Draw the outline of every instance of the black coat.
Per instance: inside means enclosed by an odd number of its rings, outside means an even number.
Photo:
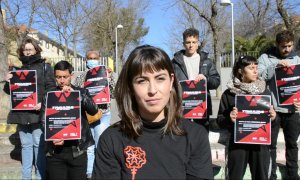
[[[80,155],[85,151],[86,151],[88,147],[94,144],[94,140],[92,136],[85,112],[86,112],[91,115],[95,115],[98,111],[98,107],[97,106],[94,102],[92,98],[91,98],[87,89],[80,88],[78,87],[72,86],[73,89],[76,90],[80,91],[81,99],[81,139],[77,140],[67,140],[64,144],[63,146],[72,146],[73,157],[76,157]],[[48,156],[50,156],[54,153],[55,147],[52,141],[47,141],[45,150]],[[46,101],[46,94],[45,96],[42,104],[40,116],[41,121],[45,121],[44,120]],[[57,87],[56,91],[60,91],[60,87]]]
[[[220,76],[216,69],[215,65],[213,63],[208,57],[208,53],[202,52],[202,51],[198,54],[200,54],[199,74],[203,74],[206,77],[207,81],[207,102],[208,114],[211,115],[212,113],[212,107],[211,98],[209,90],[217,89],[219,87],[220,83]],[[175,75],[178,81],[187,80],[188,80],[188,75],[186,67],[184,61],[183,56],[185,52],[186,51],[182,50],[175,53],[172,63],[175,71]]]
[[[36,61],[29,65],[25,65],[20,68],[16,69],[17,70],[36,70],[37,76],[37,98],[39,104],[42,100],[44,93],[52,89],[55,89],[56,85],[53,72],[53,68],[42,59],[38,58]],[[39,123],[39,111],[31,110],[11,110],[8,115],[7,119],[7,123],[10,124],[23,124],[23,125],[35,123]],[[8,81],[5,85],[4,87],[4,91],[8,94],[10,94],[10,90]]]

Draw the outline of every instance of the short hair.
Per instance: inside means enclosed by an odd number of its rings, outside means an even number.
[[[29,43],[31,43],[34,47],[36,51],[36,54],[40,54],[42,52],[42,48],[38,45],[37,41],[31,38],[27,38],[23,40],[20,46],[20,48],[19,46],[17,53],[18,51],[19,57],[25,56],[24,55],[23,51],[25,50],[25,45]]]
[[[194,36],[194,37],[199,38],[199,31],[197,29],[193,28],[188,28],[190,29],[186,29],[183,33],[183,43],[185,41],[187,37]]]
[[[67,61],[63,60],[62,60],[58,62],[57,62],[54,67],[54,73],[56,70],[60,70],[63,71],[68,70],[71,75],[74,69],[72,65]]]
[[[291,31],[286,30],[279,32],[276,36],[276,43],[279,44],[283,42],[294,42],[294,35]]]
[[[96,54],[96,56],[100,57],[100,55],[99,51],[93,50],[89,50],[88,52],[87,50],[86,57],[87,59],[89,55],[93,53],[94,54]]]
[[[136,48],[131,52],[126,62],[123,67],[115,87],[115,96],[117,104],[121,119],[120,123],[120,127],[121,131],[125,133],[128,137],[136,139],[141,135],[142,131],[142,121],[139,114],[136,100],[134,96],[133,79],[144,72],[153,72],[163,70],[167,70],[170,77],[174,73],[174,81],[173,83],[169,101],[165,108],[165,118],[167,122],[163,129],[163,134],[169,133],[173,134],[180,135],[184,134],[183,130],[178,126],[179,122],[178,122],[181,117],[181,104],[182,100],[178,82],[175,76],[174,70],[170,59],[166,52],[159,48],[147,45],[143,45]]]
[[[233,79],[236,78],[240,80],[241,82],[242,80],[242,75],[239,71],[239,70],[244,71],[244,68],[249,65],[254,64],[258,64],[258,62],[256,58],[251,56],[240,56],[236,62],[235,62],[232,72],[232,77]]]

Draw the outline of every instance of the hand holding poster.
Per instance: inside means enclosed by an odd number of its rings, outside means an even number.
[[[207,99],[206,80],[202,80],[198,82],[193,80],[188,80],[186,81],[180,81],[180,84],[182,88],[182,96],[183,102],[182,100],[183,112],[184,118],[189,119],[203,119],[207,118]]]
[[[71,139],[81,139],[81,115],[80,96],[80,92],[78,91],[67,92],[57,91],[52,91],[47,93],[46,105],[45,118],[45,140],[57,140],[62,139],[66,140]]]
[[[271,105],[271,97],[267,95],[236,95],[235,100],[236,108],[238,109],[238,113],[236,121],[234,126],[234,143],[255,144],[271,144],[271,123],[269,110]]]
[[[275,68],[275,75],[278,99],[279,104],[282,105],[292,105],[295,100],[300,101],[300,64],[296,64],[298,65],[292,65],[288,67],[281,67]]]
[[[106,67],[104,66],[97,66],[87,71],[86,78],[84,85],[85,88],[88,89],[89,92],[91,96],[96,104],[102,104],[109,103],[110,101],[110,94],[109,83],[108,81]]]
[[[10,79],[10,89],[11,109],[14,110],[35,110],[35,108],[37,104],[37,88],[36,71],[34,70],[16,70],[18,71],[13,71],[10,73],[14,76]]]

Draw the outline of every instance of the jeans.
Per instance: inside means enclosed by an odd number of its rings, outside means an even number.
[[[32,177],[32,171],[33,159],[34,161],[35,171],[36,175],[36,179],[40,179],[44,178],[45,170],[45,164],[44,143],[44,136],[40,124],[36,123],[37,124],[19,125],[18,126],[19,134],[21,143],[22,167],[22,179],[31,179]]]
[[[95,156],[95,148],[97,148],[99,138],[103,131],[110,126],[111,113],[109,112],[106,113],[104,113],[101,119],[92,124],[90,124],[90,127],[95,143],[96,144],[89,147],[88,146],[87,153],[88,158],[87,171],[87,177],[90,177],[92,173]]]

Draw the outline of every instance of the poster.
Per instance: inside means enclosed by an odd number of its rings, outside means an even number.
[[[96,104],[103,104],[110,103],[110,92],[108,79],[107,74],[106,67],[101,65],[93,68],[88,71],[87,70],[86,79],[84,85],[85,88],[88,89],[89,92],[95,103]]]
[[[275,68],[275,76],[277,93],[278,101],[280,105],[292,105],[295,100],[300,101],[300,64],[296,64],[298,65],[292,65],[288,67],[279,67]]]
[[[14,76],[10,79],[10,94],[11,106],[11,110],[35,110],[35,106],[37,105],[37,86],[36,71],[34,70],[16,70],[18,71],[13,71],[10,73]]]
[[[183,114],[184,118],[189,119],[203,119],[207,118],[207,93],[206,80],[202,80],[198,82],[193,80],[188,80],[186,81],[180,81],[180,84],[182,88],[182,98]]]
[[[46,101],[45,118],[45,141],[61,139],[67,140],[72,139],[81,139],[81,115],[80,96],[80,92],[78,91],[67,92],[57,91],[51,91],[47,93]]]
[[[238,109],[238,113],[236,121],[234,125],[234,143],[255,144],[271,144],[271,121],[269,112],[271,104],[271,97],[268,95],[236,95],[235,100],[236,108]]]

